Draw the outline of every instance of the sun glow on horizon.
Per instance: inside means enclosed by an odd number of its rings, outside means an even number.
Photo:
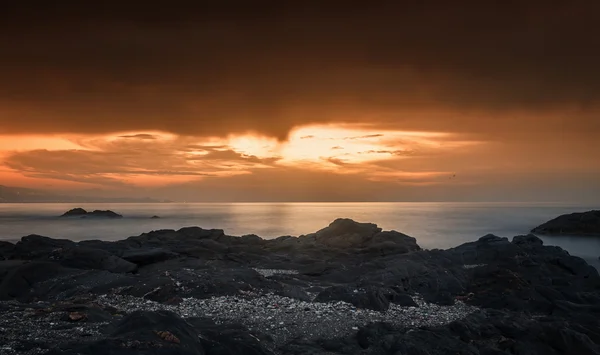
[[[117,183],[132,186],[161,186],[179,184],[211,178],[218,178],[251,174],[258,169],[281,169],[290,168],[339,174],[362,174],[365,179],[373,181],[393,181],[409,184],[420,184],[450,173],[442,170],[418,171],[404,168],[402,162],[439,153],[446,153],[481,142],[461,140],[449,133],[376,129],[359,125],[320,125],[300,126],[292,130],[286,141],[254,134],[232,134],[225,137],[203,137],[183,136],[157,131],[119,132],[107,135],[49,136],[31,136],[1,140],[0,153],[6,156],[5,168],[10,169],[13,177],[20,174],[29,181],[36,178],[48,178],[97,185]]]

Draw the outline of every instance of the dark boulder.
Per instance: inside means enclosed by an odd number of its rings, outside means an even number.
[[[310,245],[321,246],[344,249],[356,248],[368,253],[385,255],[399,253],[405,253],[421,249],[416,243],[416,239],[395,231],[384,231],[375,224],[369,223],[360,223],[350,219],[344,219],[340,218],[332,222],[329,226],[314,233],[302,236],[296,239],[303,246]],[[289,242],[289,240],[282,240],[282,242]]]
[[[51,252],[59,251],[65,248],[69,248],[75,245],[74,241],[63,239],[55,239],[37,235],[30,235],[21,238],[21,240],[15,244],[13,251],[15,258],[29,259],[46,258]]]
[[[502,244],[508,242],[508,238],[503,237],[499,237],[492,234],[488,234],[484,236],[483,236],[478,239],[478,243],[487,244],[493,244],[491,245],[497,244],[495,245]]]
[[[562,215],[532,229],[532,233],[551,235],[587,235],[600,236],[600,210],[593,210],[584,212],[567,214]]]
[[[127,354],[163,354],[202,355],[206,354],[200,338],[197,331],[187,322],[174,313],[165,311],[151,312],[137,311],[128,315],[110,329],[106,338],[89,344],[72,344],[53,350],[48,354],[112,354],[116,355]]]
[[[143,248],[141,249],[137,249],[125,251],[120,257],[125,260],[140,266],[147,265],[159,262],[173,258],[177,257],[179,254],[170,251],[162,248],[151,248],[147,249]]]
[[[14,244],[8,242],[2,241],[0,241],[0,260],[5,260],[10,259],[13,254],[15,246]]]
[[[512,243],[517,245],[524,246],[541,246],[543,245],[543,241],[541,239],[536,236],[532,234],[527,234],[529,235],[524,235],[516,236],[513,238]]]
[[[32,290],[33,285],[37,283],[57,276],[66,274],[70,271],[55,263],[49,262],[42,262],[38,261],[26,262],[14,260],[0,262],[0,275],[3,274],[0,284],[0,299],[4,300],[14,298],[20,298],[28,296]]]
[[[374,323],[362,328],[358,331],[356,335],[356,339],[358,343],[361,348],[366,349],[376,344],[381,344],[381,340],[387,335],[392,333],[395,331],[394,327],[389,324],[385,323]]]
[[[266,348],[272,346],[269,341],[269,338],[263,334],[251,332],[243,326],[238,324],[227,324],[217,325],[211,320],[203,318],[191,318],[187,321],[193,325],[199,333],[199,337],[205,350],[207,355],[235,355],[239,354],[250,355],[274,355],[274,353]]]
[[[420,246],[416,243],[416,239],[394,231],[384,232],[376,234],[372,239],[364,241],[363,247],[363,251],[371,254],[385,256],[395,254],[401,254],[421,250]]]
[[[339,218],[333,221],[329,226],[318,231],[312,234],[300,237],[301,242],[308,242],[313,241],[320,244],[332,247],[356,247],[360,246],[364,243],[365,239],[370,238],[377,233],[383,231],[377,225],[370,223],[361,223],[348,219]]]
[[[77,247],[68,248],[52,254],[51,257],[56,260],[62,265],[67,267],[81,269],[89,269],[104,270],[117,273],[126,273],[135,271],[137,268],[136,264],[130,262],[103,250],[77,246]]]
[[[413,299],[411,296],[399,290],[390,289],[384,291],[386,298],[392,303],[399,305],[403,307],[419,307],[417,303]]]
[[[254,234],[247,234],[249,235],[244,235],[240,237],[239,241],[243,244],[248,245],[254,245],[256,246],[264,244],[264,240],[258,236]]]

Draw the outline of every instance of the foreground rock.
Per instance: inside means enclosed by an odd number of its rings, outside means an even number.
[[[421,250],[415,239],[395,231],[383,231],[374,224],[338,219],[327,227],[311,235],[264,240],[255,235],[227,236],[222,230],[193,227],[176,230],[159,230],[115,242],[58,240],[34,235],[22,238],[17,244],[0,244],[0,300],[0,354],[418,354],[600,354],[600,277],[593,266],[557,247],[545,246],[536,235],[517,236],[511,240],[490,235],[448,250]]]
[[[600,236],[600,210],[594,210],[580,213],[574,213],[562,215],[543,224],[533,229],[532,233],[551,235],[579,235]]]
[[[76,208],[68,211],[64,213],[61,217],[71,217],[86,218],[90,217],[97,218],[122,218],[123,216],[114,212],[110,210],[96,210],[89,212],[81,208]]]

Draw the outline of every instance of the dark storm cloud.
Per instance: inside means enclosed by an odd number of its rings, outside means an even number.
[[[190,135],[224,135],[232,132],[253,131],[284,138],[292,126],[314,122],[364,121],[366,117],[382,126],[399,125],[416,129],[480,130],[500,134],[488,118],[460,114],[451,122],[434,116],[424,119],[372,114],[420,109],[453,110],[460,112],[533,111],[575,106],[585,110],[596,107],[600,93],[600,35],[600,3],[596,1],[545,2],[366,2],[356,7],[347,2],[200,2],[194,6],[178,6],[176,2],[153,4],[78,1],[36,2],[13,1],[0,4],[0,124],[3,132],[105,132],[135,130],[161,130]]]

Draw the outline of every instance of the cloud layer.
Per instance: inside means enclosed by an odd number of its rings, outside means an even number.
[[[120,1],[85,2],[68,0],[57,2],[8,2],[0,4],[0,159],[0,180],[35,187],[36,183],[118,189],[144,188],[168,198],[221,199],[361,200],[370,195],[372,199],[425,199],[503,197],[513,190],[514,199],[577,195],[598,196],[597,190],[600,116],[600,3],[596,1],[458,2],[439,1],[423,2],[376,1],[357,5],[335,1],[213,1],[180,7],[170,3],[131,4]]]
[[[68,1],[57,4],[41,4],[34,9],[17,1],[4,6],[0,32],[3,54],[0,58],[0,124],[5,132],[111,133],[117,131],[159,130],[184,135],[208,136],[251,131],[284,139],[293,127],[314,123],[341,122],[374,122],[385,128],[407,130],[461,131],[486,135],[512,135],[512,130],[558,124],[552,113],[567,112],[574,133],[585,137],[590,128],[599,129],[589,112],[597,113],[600,90],[600,72],[595,68],[600,60],[600,4],[594,1],[505,3],[466,2],[462,5],[445,2],[410,3],[382,2],[353,6],[348,3],[264,2],[250,6],[241,1],[195,5],[188,8],[147,4],[135,7],[109,1],[95,4]]]
[[[227,177],[250,174],[262,169],[299,169],[328,172],[336,174],[356,174],[367,179],[401,178],[414,176],[415,172],[406,172],[381,164],[386,161],[401,163],[404,159],[423,157],[441,152],[448,153],[480,142],[460,141],[448,134],[415,132],[387,131],[369,135],[357,127],[308,126],[294,131],[287,142],[279,142],[274,139],[251,135],[205,138],[158,133],[136,133],[89,137],[72,137],[69,141],[79,149],[33,149],[7,152],[4,162],[4,166],[30,177],[64,180],[95,184],[104,187],[162,185],[202,180],[206,178]],[[419,171],[419,177],[433,177],[448,173]]]

